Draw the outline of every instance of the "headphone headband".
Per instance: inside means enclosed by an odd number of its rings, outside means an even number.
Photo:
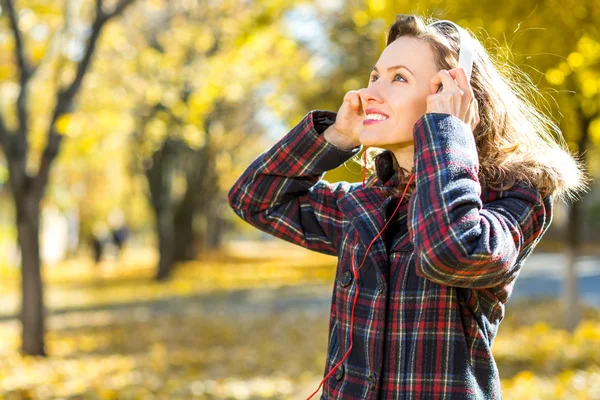
[[[432,26],[436,24],[445,23],[452,25],[456,30],[459,34],[459,57],[458,66],[464,68],[467,78],[470,81],[473,65],[474,47],[474,43],[472,39],[470,34],[464,29],[455,23],[451,21],[447,20],[440,20],[432,23],[427,26]]]

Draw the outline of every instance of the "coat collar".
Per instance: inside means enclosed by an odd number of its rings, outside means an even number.
[[[404,186],[403,182],[408,182],[411,173],[414,173],[414,167],[409,171],[400,167],[395,156],[392,151],[386,150],[375,157],[375,173],[373,178],[376,179],[375,185],[380,185],[395,193],[401,194],[403,192]],[[410,197],[411,190],[415,185],[414,179],[406,197]]]
[[[399,181],[399,177],[400,169],[395,156],[390,150],[385,150],[385,151],[377,155],[375,159],[376,175],[379,183],[387,187],[398,188]]]
[[[375,176],[369,179],[376,179],[373,185],[364,188],[360,187],[356,190],[350,192],[338,200],[338,206],[357,232],[365,251],[383,228],[398,204],[402,193],[399,187],[401,182],[405,181],[403,172],[400,168],[393,153],[389,149],[375,156]],[[374,263],[381,269],[389,263],[389,256],[386,251],[387,247],[393,252],[408,245],[407,214],[410,197],[408,192],[405,198],[387,228],[391,228],[397,231],[392,235],[393,240],[390,246],[386,246],[385,238],[385,231],[380,235],[370,248],[369,255]]]

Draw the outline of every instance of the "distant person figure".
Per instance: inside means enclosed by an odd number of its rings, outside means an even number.
[[[97,222],[94,226],[92,230],[92,247],[94,255],[94,261],[96,266],[101,262],[103,255],[105,247],[110,238],[109,236],[109,232],[105,224],[101,222]]]
[[[123,248],[127,240],[129,235],[129,231],[125,223],[124,213],[120,210],[113,210],[109,216],[109,223],[111,230],[112,240],[115,246],[116,251],[115,258],[117,260],[119,259]]]
[[[116,258],[119,259],[120,257],[121,252],[124,245],[127,240],[129,232],[128,228],[124,225],[116,229],[112,230],[112,238],[117,250],[117,254]]]

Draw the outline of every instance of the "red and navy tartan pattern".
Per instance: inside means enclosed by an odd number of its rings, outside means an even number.
[[[325,376],[342,359],[350,344],[350,321],[355,291],[360,287],[355,312],[352,350],[341,367],[324,382],[322,399],[428,399],[501,399],[500,381],[491,348],[521,266],[552,221],[552,196],[542,197],[538,190],[521,182],[505,191],[482,190],[478,178],[478,156],[470,127],[450,114],[426,113],[414,126],[416,188],[403,203],[383,234],[374,242],[356,282],[350,271],[352,255],[361,264],[368,246],[389,219],[401,196],[399,173],[393,168],[393,154],[387,150],[376,158],[377,184],[363,188],[362,183],[328,182],[322,179],[325,172],[339,166],[359,152],[362,147],[344,151],[325,141],[322,132],[335,121],[335,112],[316,110],[310,112],[284,137],[254,160],[229,191],[229,203],[238,216],[262,231],[309,249],[339,257],[333,286]]]

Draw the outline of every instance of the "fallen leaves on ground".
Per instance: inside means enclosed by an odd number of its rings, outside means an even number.
[[[161,284],[151,281],[153,269],[132,262],[109,266],[101,272],[91,266],[70,264],[45,273],[53,292],[46,339],[48,359],[18,355],[20,328],[17,320],[5,317],[0,323],[0,399],[306,399],[319,385],[324,367],[328,324],[328,306],[322,302],[330,293],[336,259],[319,255],[288,257],[284,253],[268,258],[244,258],[220,255],[183,265],[177,269],[172,281]],[[493,347],[502,381],[503,399],[554,400],[600,400],[600,310],[587,308],[584,312],[584,320],[573,334],[561,329],[557,319],[559,304],[553,300],[507,304],[507,313]],[[13,301],[18,292],[4,281],[2,303]],[[271,308],[273,298],[290,300]]]

